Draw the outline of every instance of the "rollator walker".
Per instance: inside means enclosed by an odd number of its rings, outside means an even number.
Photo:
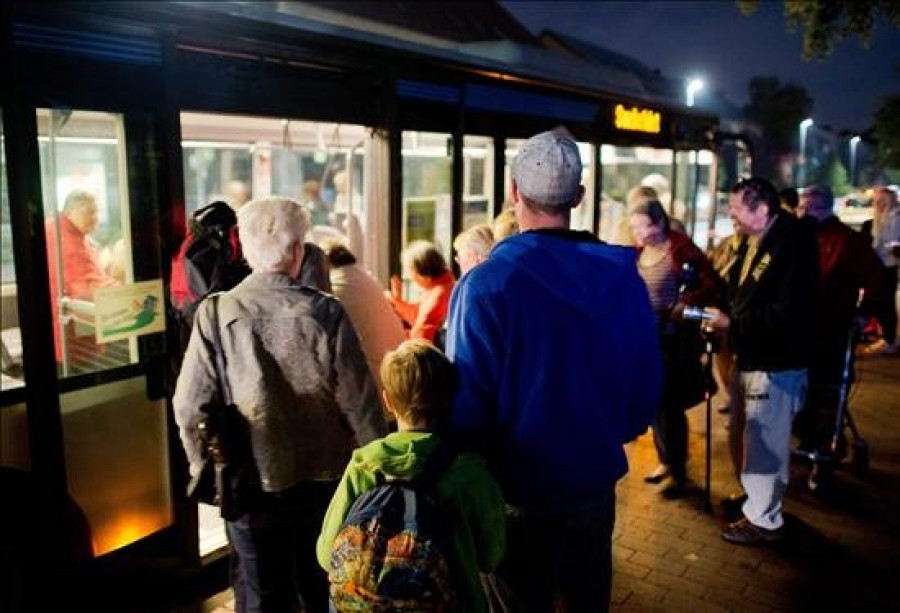
[[[870,457],[869,446],[860,434],[850,412],[849,401],[855,365],[855,347],[860,342],[862,334],[861,326],[854,320],[847,335],[847,341],[838,389],[836,410],[830,433],[826,431],[824,439],[812,449],[795,448],[792,453],[796,457],[807,460],[813,464],[807,480],[807,487],[812,491],[817,491],[832,478],[835,466],[839,465],[846,454],[845,430],[849,429],[852,437],[850,449],[850,464],[853,475],[862,476],[868,471]]]

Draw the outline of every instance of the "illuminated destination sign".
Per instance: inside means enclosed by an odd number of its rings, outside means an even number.
[[[614,123],[616,128],[622,130],[637,131],[657,134],[661,131],[661,113],[653,110],[636,107],[627,108],[621,104],[617,104],[614,109]]]

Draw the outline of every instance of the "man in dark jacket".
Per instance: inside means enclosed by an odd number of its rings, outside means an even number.
[[[582,200],[581,163],[576,142],[564,132],[545,132],[526,141],[512,165],[512,198],[521,233],[500,241],[487,259],[464,275],[455,289],[450,305],[447,350],[460,378],[451,424],[463,441],[475,443],[486,455],[508,503],[507,555],[498,572],[515,591],[525,611],[550,612],[561,601],[569,611],[606,610],[609,602],[611,569],[611,536],[614,520],[615,484],[628,470],[622,445],[645,431],[660,399],[661,360],[646,288],[637,273],[632,249],[605,245],[590,233],[569,230],[570,211]]]
[[[788,482],[792,420],[805,400],[811,336],[811,317],[818,275],[816,244],[812,234],[804,224],[781,209],[778,193],[769,182],[757,177],[739,181],[733,189],[729,201],[729,211],[738,233],[744,237],[735,262],[728,274],[730,313],[707,308],[712,318],[706,325],[712,330],[727,330],[737,355],[737,396],[731,416],[730,432],[733,460],[746,494],[741,507],[743,518],[729,525],[721,536],[729,542],[748,545],[779,540],[783,535],[782,501]]]

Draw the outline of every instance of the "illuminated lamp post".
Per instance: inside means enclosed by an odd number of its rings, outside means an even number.
[[[688,107],[693,107],[695,103],[695,97],[697,92],[704,88],[704,81],[698,78],[692,78],[687,82],[686,89],[686,103]]]
[[[806,149],[807,134],[808,130],[814,123],[813,118],[807,118],[800,122],[800,128],[798,176],[798,183],[797,187],[801,187],[805,186],[807,172],[806,165],[807,160],[805,151]]]
[[[849,142],[850,146],[849,175],[849,182],[852,187],[856,185],[855,177],[856,175],[856,155],[857,147],[861,139],[860,136],[856,135],[851,138]]]

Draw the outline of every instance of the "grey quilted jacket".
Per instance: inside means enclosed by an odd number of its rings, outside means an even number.
[[[254,272],[233,289],[219,296],[219,321],[226,362],[226,372],[234,402],[250,423],[253,452],[265,492],[279,492],[304,481],[338,479],[356,446],[361,446],[387,433],[385,417],[356,334],[342,306],[334,297],[304,286],[281,273]],[[174,412],[192,474],[197,474],[202,464],[202,449],[197,427],[203,415],[198,408],[217,396],[211,301],[206,300],[198,310],[173,399]]]

